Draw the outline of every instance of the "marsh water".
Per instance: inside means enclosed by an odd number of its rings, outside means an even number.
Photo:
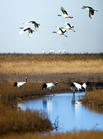
[[[96,113],[95,111],[90,110],[82,105],[78,100],[79,99],[83,97],[84,93],[85,92],[79,93],[75,93],[74,97],[72,93],[59,94],[49,95],[33,100],[25,101],[21,103],[19,103],[19,107],[23,110],[29,109],[33,111],[33,110],[37,110],[42,111],[47,113],[48,117],[52,123],[56,122],[58,125],[58,130],[56,131],[61,132],[74,131],[74,130],[78,131],[83,130],[103,130],[103,114]]]

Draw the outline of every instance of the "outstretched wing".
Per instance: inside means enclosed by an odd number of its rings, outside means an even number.
[[[67,24],[71,29],[72,27],[68,22]]]
[[[68,15],[67,11],[62,7],[61,6],[61,10],[63,14],[67,14]]]
[[[34,24],[35,28],[39,28],[40,24],[39,25],[36,21],[30,20],[27,22],[30,23]]]
[[[84,9],[88,8],[88,6],[83,6],[82,9]]]
[[[26,26],[24,27],[20,27],[19,35],[20,33],[20,35],[24,33],[24,31],[26,31],[28,27]]]

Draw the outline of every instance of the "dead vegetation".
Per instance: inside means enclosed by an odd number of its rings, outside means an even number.
[[[43,91],[41,90],[43,82],[35,83],[31,82],[27,82],[27,84],[21,88],[14,87],[13,84],[15,82],[10,82],[11,80],[8,82],[0,82],[0,134],[2,137],[2,139],[8,139],[31,138],[29,139],[35,138],[39,139],[40,138],[53,138],[57,138],[61,139],[70,138],[70,139],[74,138],[79,139],[81,138],[86,139],[90,137],[92,139],[98,138],[101,139],[103,138],[103,132],[95,131],[89,131],[91,132],[83,131],[77,134],[76,132],[64,134],[58,134],[45,136],[36,134],[34,134],[34,132],[43,131],[51,131],[53,128],[50,122],[47,117],[44,113],[40,113],[36,111],[32,112],[28,110],[24,112],[24,111],[19,110],[18,112],[15,107],[18,101],[25,99],[33,98],[37,96],[41,96],[47,93],[51,93],[53,92]],[[103,73],[103,55],[70,55],[15,55],[11,55],[7,54],[9,55],[0,55],[0,74],[7,75],[10,80],[12,78],[10,77],[12,73],[16,76],[18,77],[18,75],[23,74],[25,75],[30,74],[35,74],[56,73],[64,73],[69,72],[73,73],[74,72],[79,73],[77,72],[84,73]],[[103,112],[103,90],[94,90],[96,91],[89,92],[86,94],[83,100],[83,104],[87,106],[92,109],[102,112]],[[69,88],[68,84],[62,81],[62,83],[61,81],[57,87],[58,88],[54,88],[53,93],[62,91],[64,92],[68,90]]]
[[[46,114],[42,112],[34,111],[27,110],[25,111],[20,110],[17,106],[18,101],[20,101],[24,96],[24,98],[30,96],[30,94],[33,95],[33,90],[31,93],[27,84],[26,88],[18,88],[13,86],[13,83],[9,82],[11,83],[5,82],[7,83],[2,82],[4,83],[0,83],[0,135],[4,135],[12,133],[19,133],[17,134],[23,133],[21,134],[28,132],[44,132],[42,131],[48,132],[54,129],[54,128],[51,123]],[[38,90],[38,85],[34,88],[37,90]],[[26,91],[24,90],[27,89]]]
[[[46,114],[35,111],[33,112],[29,110],[24,111],[15,109],[10,107],[11,106],[6,106],[1,103],[0,104],[0,135],[3,135],[13,133],[17,133],[34,132],[39,132],[48,131],[46,132],[53,130],[53,128],[50,121],[49,121],[47,116],[46,115]]]
[[[31,99],[33,98],[42,96],[46,94],[59,93],[70,91],[69,85],[66,83],[62,81],[63,82],[59,82],[59,84],[50,91],[47,90],[49,89],[43,90],[42,91],[42,86],[44,82],[36,82],[38,83],[32,82],[27,82],[23,87],[19,88],[15,86],[14,87],[14,82],[0,82],[0,92],[1,100],[3,104],[8,105],[8,104],[10,105],[15,104],[19,101],[22,100]]]
[[[6,136],[2,136],[2,139],[15,139],[13,138],[18,139],[89,139],[87,138],[94,139],[103,139],[103,132],[101,131],[85,131],[75,132],[76,131],[69,133],[64,133],[50,134],[49,135],[35,134],[31,133],[33,134],[30,133],[22,134],[17,135],[19,134],[14,134],[10,135],[12,134]]]
[[[7,55],[0,55],[0,74],[16,74],[14,75],[23,74],[39,74],[56,73],[77,73],[102,73],[103,71],[103,55],[101,54],[90,54],[92,55],[86,54],[73,54],[75,55],[70,54],[58,55],[25,55],[15,54],[9,55],[9,54]]]
[[[103,90],[98,90],[94,89],[93,91],[90,91],[86,93],[82,100],[82,103],[87,107],[90,109],[94,110],[98,112],[103,113]]]

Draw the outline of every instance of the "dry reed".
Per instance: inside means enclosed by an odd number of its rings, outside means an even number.
[[[23,74],[36,74],[53,73],[71,73],[75,72],[82,73],[92,73],[103,72],[103,57],[102,53],[101,55],[98,54],[97,56],[96,54],[92,55],[93,54],[89,55],[88,54],[86,55],[17,55],[13,54],[15,55],[0,55],[0,73],[3,74]]]
[[[38,132],[49,131],[53,129],[53,128],[50,121],[49,120],[46,114],[41,112],[35,111],[31,111],[29,110],[23,111],[19,109],[18,110],[10,107],[11,106],[6,106],[1,103],[0,104],[0,135],[2,135],[10,133],[17,133],[34,132]]]
[[[93,91],[87,92],[86,93],[82,100],[82,103],[89,108],[98,112],[103,113],[103,90],[98,90],[94,89]]]
[[[94,139],[103,139],[103,132],[101,131],[82,131],[78,132],[66,133],[48,134],[50,135],[35,134],[31,133],[33,134],[30,133],[22,134],[19,134],[21,135],[15,134],[4,136],[2,136],[2,139],[15,139],[13,138],[18,139],[89,139],[87,138]]]

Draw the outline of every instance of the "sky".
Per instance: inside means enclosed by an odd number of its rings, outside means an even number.
[[[45,53],[47,53],[51,50],[54,50],[56,54],[57,53],[65,51],[67,53],[99,53],[103,52],[103,0],[36,0],[1,0],[0,3],[0,20],[1,18],[0,27],[0,53],[42,53],[44,49]],[[19,30],[20,27],[25,25],[24,23],[29,20],[35,20],[38,24],[39,22],[40,26],[38,30],[33,34],[32,38],[29,38],[27,32],[21,35],[18,33],[20,29]],[[64,36],[52,33],[53,31],[57,31],[57,26],[61,27],[62,25],[63,27],[65,22],[67,22],[74,26],[76,32],[68,31],[67,35],[69,36],[67,38]],[[99,11],[95,13],[93,19],[90,19],[88,15],[88,11],[86,9],[82,9],[80,8],[85,5],[90,6]],[[73,19],[66,19],[62,17],[56,16],[61,13],[60,8],[62,5],[70,15],[74,17]]]

